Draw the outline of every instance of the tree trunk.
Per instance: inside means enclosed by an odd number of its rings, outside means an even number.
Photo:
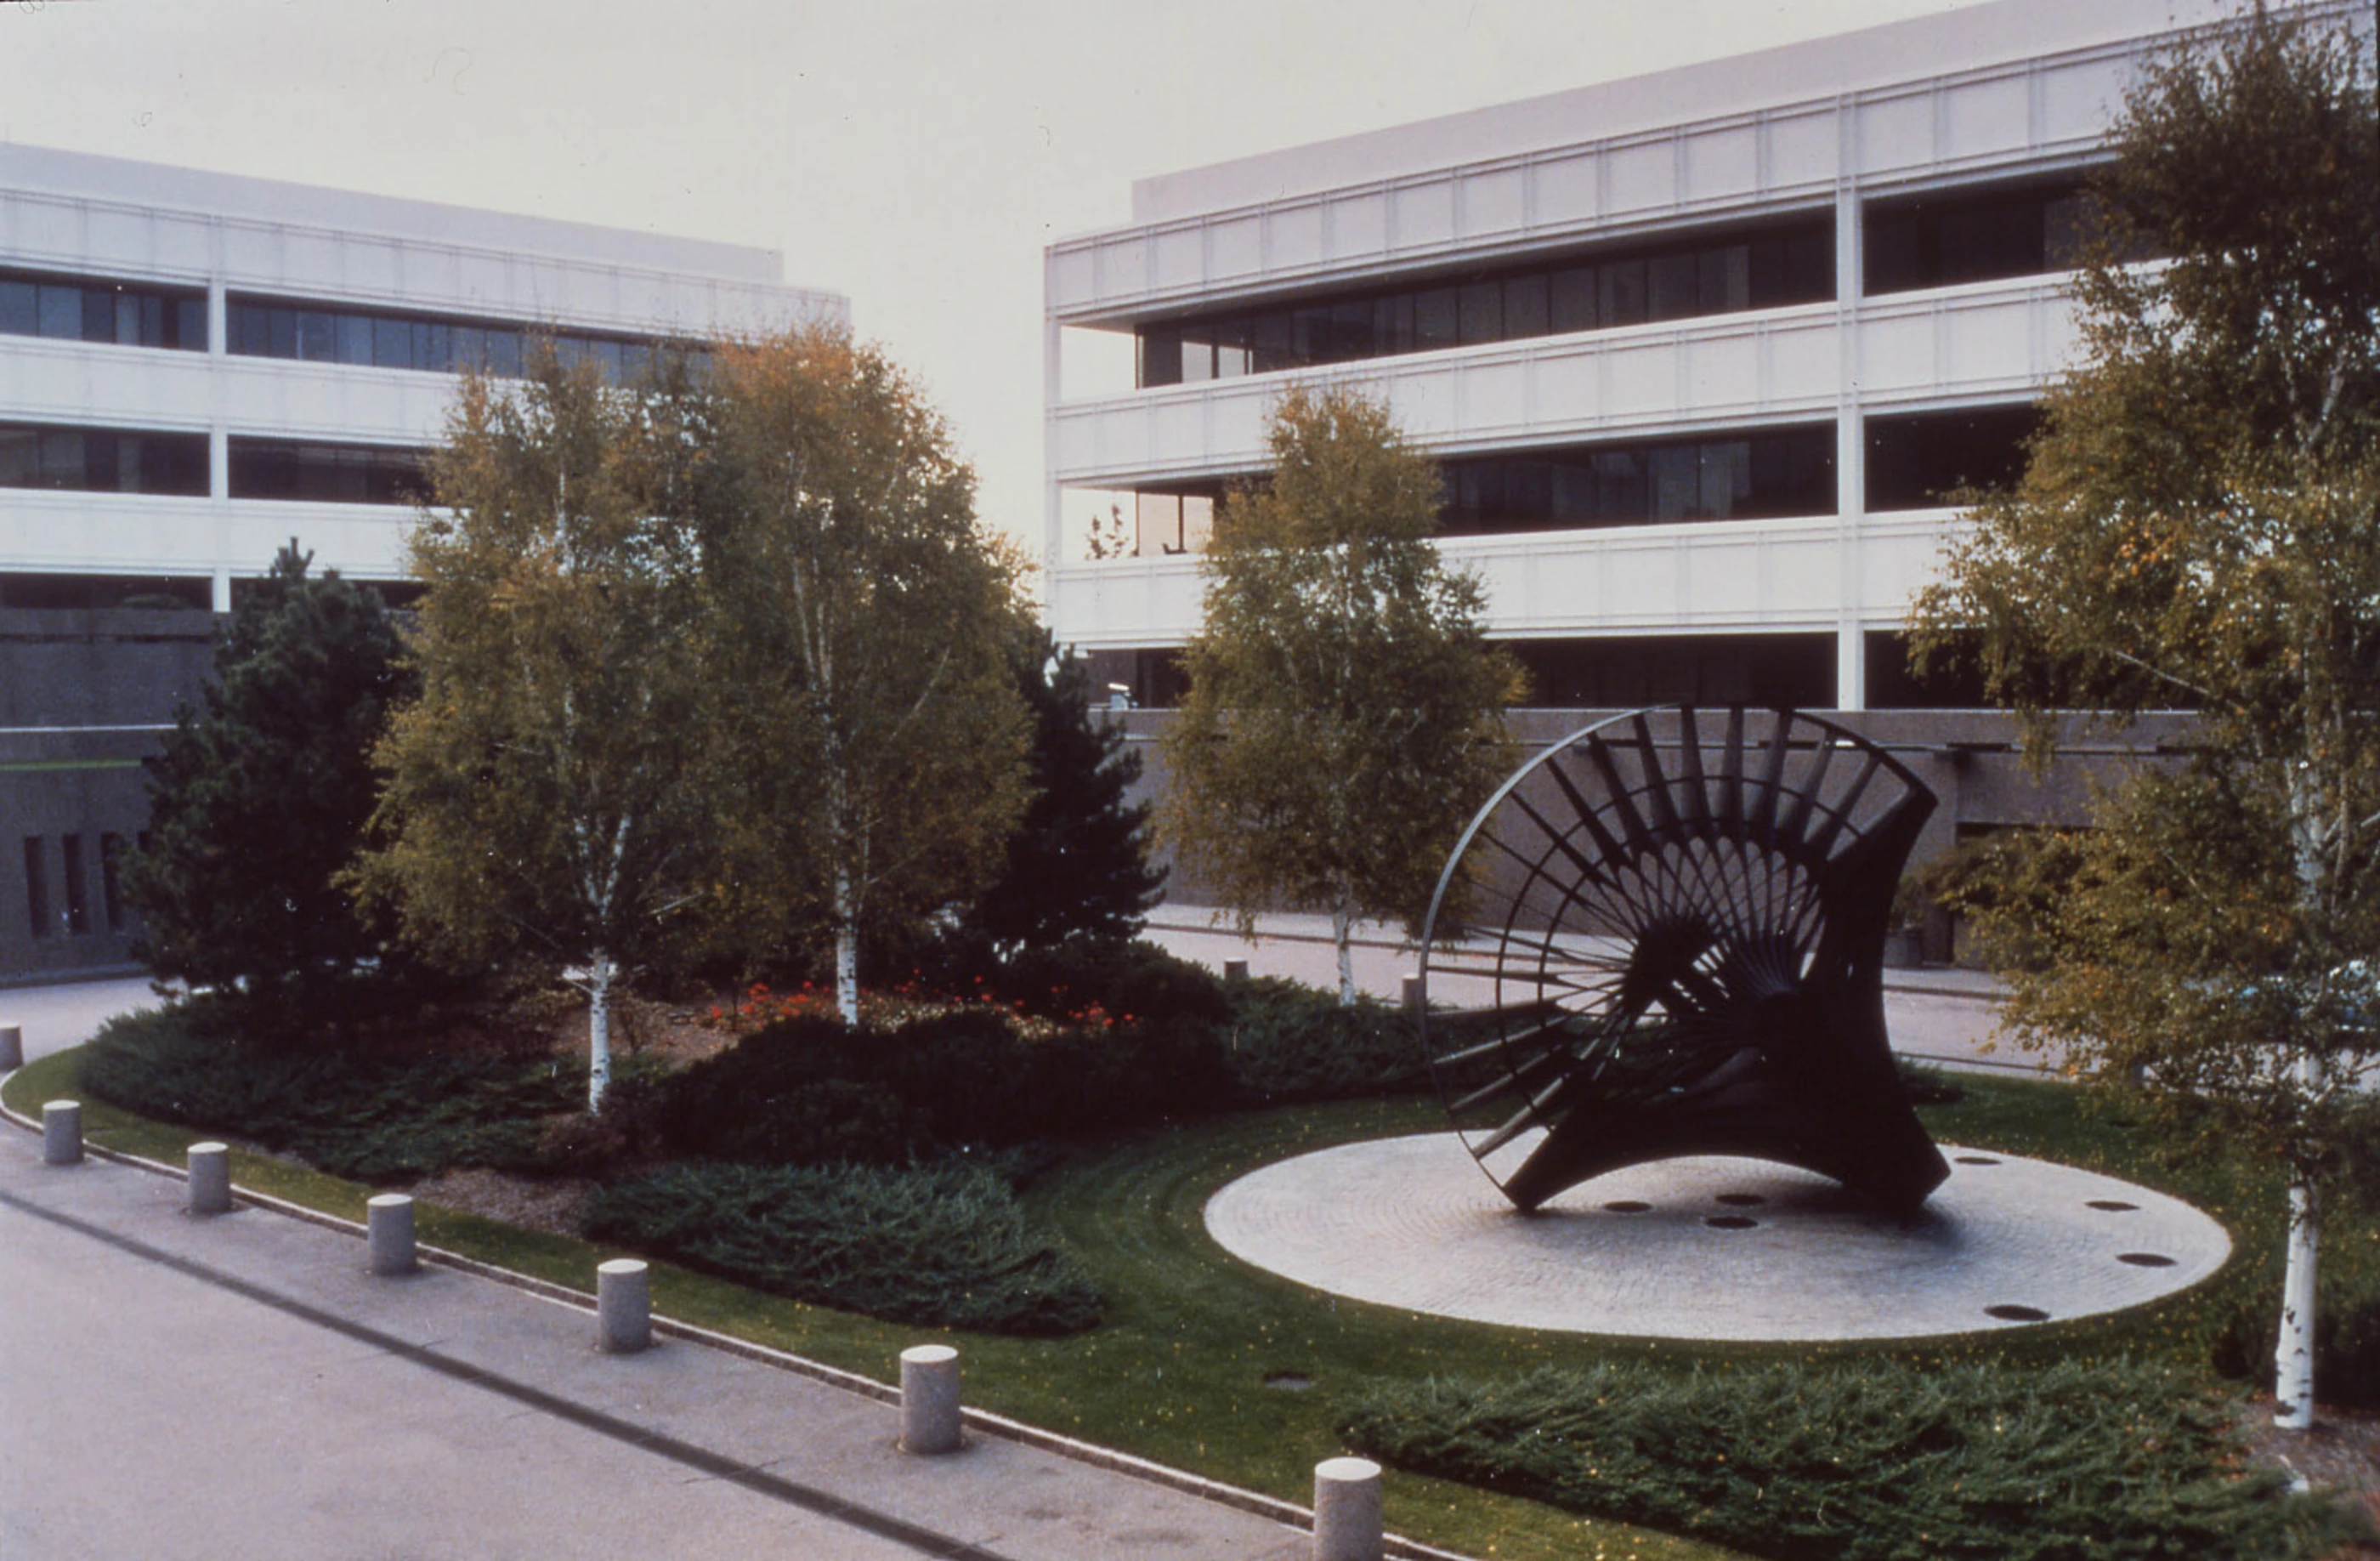
[[[849,871],[838,870],[835,893],[836,921],[835,974],[836,1001],[839,1013],[847,1025],[856,1026],[859,1018],[858,945],[859,941],[858,916]]]
[[[1354,1006],[1357,996],[1352,959],[1352,934],[1354,913],[1351,907],[1342,901],[1332,912],[1332,934],[1337,964],[1340,1005],[1343,1006]]]
[[[2289,1222],[2282,1310],[2276,1360],[2276,1426],[2295,1431],[2310,1431],[2314,1420],[2314,1338],[2316,1263],[2320,1210],[2315,1189],[2303,1173],[2295,1173],[2289,1188]]]
[[[610,1079],[610,1043],[612,987],[618,970],[606,951],[597,950],[589,961],[589,1067],[588,1108],[590,1114],[600,1112]]]

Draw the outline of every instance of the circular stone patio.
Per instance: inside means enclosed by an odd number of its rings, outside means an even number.
[[[1225,1250],[1257,1267],[1342,1297],[1442,1316],[1548,1330],[1700,1339],[1805,1341],[1920,1336],[2006,1328],[2114,1311],[2177,1292],[2216,1273],[2230,1251],[2223,1226],[2185,1202],[2131,1183],[2047,1162],[1941,1145],[1953,1173],[1909,1225],[1875,1211],[1825,1177],[1764,1161],[1713,1156],[1671,1160],[1605,1174],[1524,1216],[1512,1208],[1451,1132],[1347,1144],[1270,1165],[1232,1182],[1208,1202],[1206,1226]]]

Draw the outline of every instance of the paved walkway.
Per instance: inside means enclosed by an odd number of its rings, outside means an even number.
[[[1999,1031],[1999,982],[1986,973],[1949,968],[1886,971],[1887,1026],[1895,1052],[1918,1059],[1976,1070],[2030,1072],[2052,1070],[2061,1059],[2056,1055],[2022,1052]],[[1335,990],[1338,976],[1327,917],[1281,912],[1260,918],[1253,939],[1243,939],[1231,921],[1202,907],[1166,905],[1152,912],[1145,936],[1170,951],[1219,970],[1226,960],[1245,959],[1253,974],[1281,976]],[[1418,954],[1396,926],[1365,922],[1356,933],[1353,962],[1359,990],[1390,1002],[1401,997],[1402,979],[1418,968]],[[1433,1002],[1441,1000],[1433,983]]]
[[[965,1557],[1031,1561],[1207,1558],[1216,1561],[1302,1561],[1311,1544],[1281,1504],[1238,1503],[1135,1474],[1119,1455],[1074,1456],[978,1420],[960,1454],[919,1459],[896,1451],[897,1408],[883,1396],[678,1335],[629,1358],[599,1354],[588,1311],[448,1267],[400,1280],[370,1276],[360,1236],[250,1205],[208,1219],[188,1215],[180,1179],[97,1159],[67,1168],[42,1165],[39,1135],[0,1123],[0,1555],[10,1561],[84,1561],[96,1555],[172,1554],[317,1561],[322,1557]],[[20,991],[0,995],[0,1022],[42,1011],[25,1038],[33,1055],[81,1039],[105,994],[82,988],[36,1009]]]

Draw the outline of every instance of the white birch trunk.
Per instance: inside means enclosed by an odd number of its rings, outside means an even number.
[[[2309,1431],[2314,1422],[2314,1335],[2316,1264],[2320,1210],[2315,1189],[2301,1174],[2294,1175],[2289,1190],[2289,1221],[2282,1309],[2276,1359],[2276,1426],[2289,1430]]]
[[[1332,912],[1332,933],[1337,963],[1340,1005],[1343,1006],[1353,1006],[1357,1000],[1352,957],[1352,933],[1354,914],[1349,906],[1342,902]]]
[[[588,1107],[589,1114],[599,1112],[611,1078],[610,1044],[612,989],[618,969],[606,951],[596,950],[589,962],[588,975],[589,1041],[589,1068]]]
[[[858,944],[858,920],[851,876],[847,869],[838,869],[835,892],[836,919],[835,984],[837,1009],[847,1025],[856,1026],[859,1020]]]

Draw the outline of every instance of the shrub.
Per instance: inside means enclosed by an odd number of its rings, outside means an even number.
[[[804,1169],[690,1164],[601,1190],[589,1201],[586,1233],[759,1288],[807,1301],[898,1322],[1029,1335],[1063,1335],[1096,1327],[1104,1307],[1097,1287],[1076,1259],[1031,1231],[1009,1185],[982,1167],[948,1164],[906,1171],[862,1166]]]
[[[1427,1087],[1429,1071],[1413,1024],[1402,1009],[1369,999],[1343,1006],[1333,994],[1284,979],[1260,978],[1232,983],[1228,991],[1232,1009],[1226,1065],[1242,1093],[1262,1101],[1289,1101],[1376,1095]]]
[[[333,1174],[375,1183],[407,1179],[460,1164],[535,1168],[542,1117],[569,1111],[584,1091],[583,1064],[482,1055],[390,1056],[341,1046],[296,1051],[241,1043],[191,1027],[170,1008],[114,1019],[94,1038],[81,1063],[82,1086],[100,1098],[154,1119],[232,1134],[291,1152]]]
[[[1203,967],[1141,940],[1072,938],[1051,945],[1026,947],[999,965],[988,980],[995,995],[1039,1016],[1062,1017],[1098,1009],[1114,1018],[1169,1026],[1191,1021],[1227,1022],[1232,1008],[1220,979]]]
[[[2380,1297],[2369,1276],[2359,1274],[2341,1278],[2324,1273],[2315,1315],[2314,1381],[2322,1404],[2338,1409],[2380,1409]],[[2273,1386],[2279,1319],[2278,1303],[2237,1304],[2211,1347],[2210,1363],[2218,1373],[2269,1392]]]
[[[1470,1482],[1789,1561],[2123,1561],[2131,1557],[2188,1555],[2205,1561],[2321,1555],[2347,1520],[2333,1508],[2288,1494],[2279,1474],[2241,1470],[2226,1402],[2170,1368],[2134,1364],[1916,1367],[1868,1361],[1825,1367],[1735,1367],[1673,1376],[1640,1365],[1548,1372],[1497,1383],[1449,1381],[1377,1387],[1354,1405],[1345,1428],[1357,1445],[1408,1469]]]
[[[1203,1026],[1075,1026],[1029,1037],[996,1010],[978,1007],[910,1021],[888,1031],[848,1031],[834,1019],[808,1016],[771,1025],[679,1076],[660,1113],[665,1141],[681,1153],[768,1165],[848,1163],[891,1165],[961,1146],[1010,1146],[1038,1139],[1099,1131],[1211,1108],[1228,1091],[1219,1043]]]

